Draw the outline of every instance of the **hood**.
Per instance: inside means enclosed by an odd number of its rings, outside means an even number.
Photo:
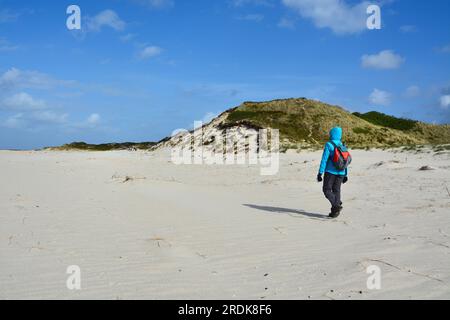
[[[338,127],[334,127],[330,132],[330,140],[334,140],[339,141],[342,139],[342,128]]]

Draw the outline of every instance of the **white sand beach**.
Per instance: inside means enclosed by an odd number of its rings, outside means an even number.
[[[261,176],[258,166],[215,166],[173,165],[165,152],[109,152],[0,151],[0,158],[0,299],[423,299],[450,299],[450,154],[400,152],[372,150],[354,151],[349,182],[343,186],[344,211],[337,220],[328,220],[329,205],[315,179],[321,152],[289,152],[280,156],[280,172],[273,176]],[[68,290],[66,268],[75,264],[81,268],[81,290]],[[382,270],[380,290],[368,290],[366,267],[377,265]],[[421,166],[430,166],[435,170],[419,171]]]

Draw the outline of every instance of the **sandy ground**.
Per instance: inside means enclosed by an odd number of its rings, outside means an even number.
[[[290,153],[282,155],[280,173],[274,176],[261,176],[257,166],[216,166],[172,165],[164,153],[124,152],[0,152],[0,299],[320,299],[345,299],[450,298],[450,193],[450,155],[399,153],[375,150],[371,151],[354,151],[349,183],[343,187],[344,213],[336,220],[327,219],[329,205],[321,193],[321,185],[314,181],[321,152]],[[367,278],[366,267],[376,264],[381,270],[381,290],[369,290],[366,285]],[[81,290],[69,290],[66,286],[68,265],[78,265],[81,269]],[[418,171],[424,165],[432,166],[435,170]]]

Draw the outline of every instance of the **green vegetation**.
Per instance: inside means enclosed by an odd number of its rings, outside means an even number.
[[[406,131],[411,130],[415,128],[418,121],[402,118],[398,118],[378,112],[374,111],[363,114],[356,112],[352,114],[356,116],[376,125],[394,129],[402,131]]]
[[[266,102],[246,102],[238,107],[227,111],[228,115],[223,126],[225,128],[240,125],[244,125],[257,128],[268,128],[279,129],[281,141],[281,150],[294,146],[309,146],[313,148],[320,146],[328,139],[328,131],[335,126],[342,126],[344,133],[343,140],[353,148],[360,148],[365,149],[375,147],[393,148],[403,146],[411,146],[429,144],[433,145],[450,143],[450,125],[434,125],[408,119],[398,118],[377,112],[370,112],[365,114],[351,113],[338,106],[329,105],[318,101],[300,98],[296,99],[275,100]]]
[[[450,144],[446,144],[448,145],[437,145],[433,147],[433,151],[436,152],[443,152],[450,151]]]
[[[370,133],[370,128],[369,128],[356,127],[352,129],[354,133],[359,134],[366,134]]]
[[[75,143],[66,144],[62,146],[54,148],[49,149],[64,150],[73,150],[96,151],[103,151],[124,150],[133,149],[140,150],[144,150],[149,149],[156,144],[152,142],[133,143],[135,142],[116,143],[98,144],[99,145],[93,144],[88,144],[84,142],[73,142]]]

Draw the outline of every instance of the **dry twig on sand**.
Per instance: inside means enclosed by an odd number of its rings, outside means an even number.
[[[147,240],[149,241],[156,242],[157,245],[160,249],[161,245],[160,242],[164,242],[165,243],[170,247],[172,247],[172,244],[170,242],[163,238],[159,237],[154,237]]]

